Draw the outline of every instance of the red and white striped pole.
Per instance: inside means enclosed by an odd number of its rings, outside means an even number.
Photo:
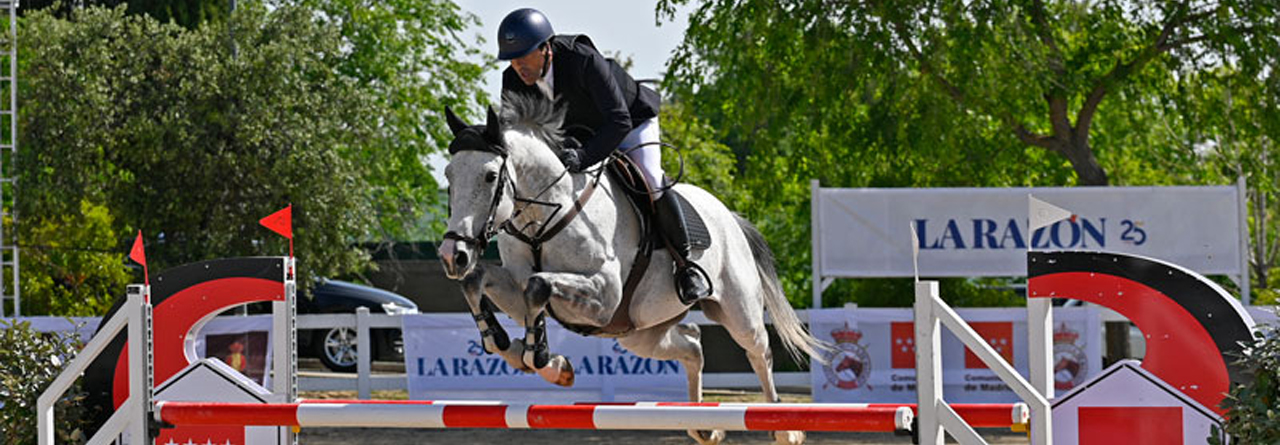
[[[1020,403],[968,403],[948,404],[972,428],[1025,428],[1029,420],[1029,409],[1026,404]],[[846,408],[910,408],[915,415],[916,403],[875,403],[869,404],[797,403],[775,404],[753,403],[687,402],[577,402],[573,405],[606,406],[647,406],[670,407],[674,406],[713,407],[752,407],[783,406],[801,408],[841,407]],[[458,405],[503,405],[508,403],[499,401],[450,400],[402,400],[394,401],[327,399],[311,399],[303,402],[311,403],[367,404]]]
[[[439,428],[504,428],[630,430],[702,430],[769,431],[784,430],[890,432],[910,429],[914,416],[911,408],[904,406],[870,406],[863,404],[723,404],[711,406],[695,404],[671,405],[647,404],[625,405],[531,405],[472,402],[425,403],[403,402],[252,404],[188,402],[157,402],[155,413],[158,420],[172,425],[234,425],[257,426]]]

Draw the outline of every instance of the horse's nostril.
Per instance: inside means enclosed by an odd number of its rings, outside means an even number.
[[[464,251],[460,251],[456,252],[454,261],[457,267],[461,269],[466,267],[468,263],[468,254]]]

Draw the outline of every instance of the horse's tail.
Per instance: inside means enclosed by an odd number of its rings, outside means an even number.
[[[735,217],[748,242],[755,260],[757,270],[762,282],[762,287],[764,304],[772,319],[775,331],[781,339],[785,347],[797,364],[804,365],[803,354],[807,354],[825,364],[827,353],[834,350],[833,346],[812,336],[797,316],[786,297],[777,274],[775,259],[772,252],[763,236],[753,224],[735,213]]]

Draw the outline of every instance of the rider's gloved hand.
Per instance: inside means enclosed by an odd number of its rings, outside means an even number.
[[[564,140],[563,145],[559,153],[559,159],[569,172],[577,173],[582,171],[586,166],[582,165],[582,161],[585,157],[585,152],[581,147],[580,143],[575,138],[569,137]]]

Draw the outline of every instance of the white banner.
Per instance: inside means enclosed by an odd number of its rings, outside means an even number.
[[[411,399],[420,400],[495,400],[546,403],[568,403],[584,401],[687,401],[686,376],[682,364],[673,360],[656,360],[639,357],[624,349],[614,339],[586,337],[567,331],[553,320],[547,320],[550,351],[566,356],[573,365],[576,377],[573,387],[564,388],[551,384],[535,374],[526,374],[511,367],[497,355],[485,353],[480,342],[480,334],[469,314],[417,314],[403,317],[406,371]],[[524,338],[524,330],[508,317],[499,316],[500,322],[513,341]]]
[[[826,309],[809,311],[811,331],[817,338],[835,343],[839,351],[831,356],[826,365],[815,360],[811,362],[812,390],[814,402],[881,403],[916,403],[915,357],[913,311],[909,308],[890,309]],[[1082,383],[1101,370],[1102,340],[1100,315],[1097,308],[1054,308],[1054,354],[1055,384],[1057,391],[1064,392]],[[949,331],[944,329],[942,344],[942,361],[945,399],[953,403],[1005,403],[1018,401],[1017,396]],[[1022,308],[957,309],[957,313],[981,335],[1024,376],[1028,375],[1026,310]]]
[[[1270,325],[1274,328],[1280,329],[1280,306],[1245,306],[1248,313],[1259,327],[1263,325]]]
[[[814,228],[815,276],[822,277],[905,277],[913,275],[911,229],[915,230],[920,247],[919,270],[920,276],[1025,276],[1025,253],[1030,245],[1039,250],[1096,250],[1143,255],[1175,263],[1203,274],[1238,274],[1242,271],[1240,211],[1237,186],[1191,187],[962,188],[906,189],[824,189],[814,186]],[[1074,214],[1070,218],[1028,233],[1028,194]]]

